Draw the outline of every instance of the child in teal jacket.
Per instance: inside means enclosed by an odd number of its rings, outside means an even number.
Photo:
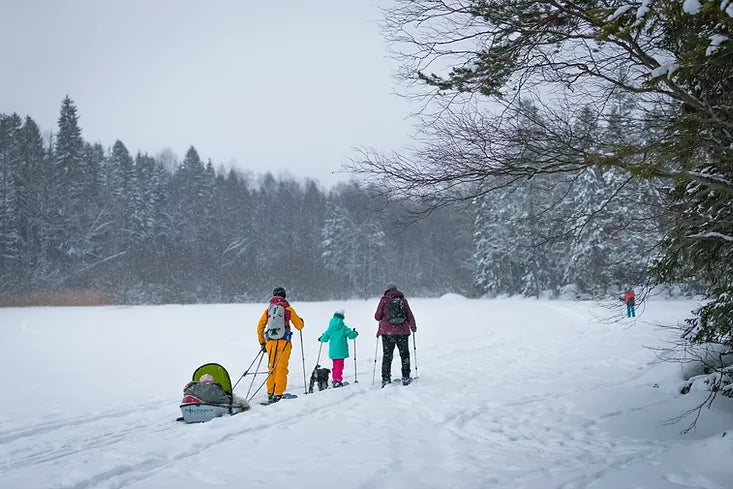
[[[356,330],[348,327],[344,322],[345,314],[343,310],[337,310],[330,321],[328,329],[320,336],[319,341],[323,343],[329,342],[329,356],[332,360],[333,364],[332,375],[333,373],[333,387],[340,387],[344,385],[343,378],[344,360],[349,357],[348,339],[355,339],[358,335]]]

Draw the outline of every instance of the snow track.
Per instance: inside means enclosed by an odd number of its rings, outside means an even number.
[[[56,382],[42,383],[55,368],[63,371],[68,353],[54,367],[44,363],[59,341],[58,326],[49,327],[49,351],[29,342],[21,328],[10,331],[10,347],[0,346],[0,358],[7,372],[15,350],[37,355],[38,372],[29,371],[32,397],[56,402],[53,413],[0,410],[0,487],[18,489],[168,489],[216,487],[358,489],[449,488],[551,489],[686,488],[723,489],[732,474],[727,464],[707,463],[701,455],[690,469],[683,461],[695,454],[733,454],[733,437],[719,437],[721,420],[732,414],[711,410],[694,435],[680,435],[684,426],[663,424],[700,399],[678,395],[679,377],[672,366],[659,362],[654,352],[641,345],[658,344],[660,331],[638,320],[632,328],[595,321],[599,311],[592,304],[533,301],[468,301],[457,297],[456,306],[465,311],[469,303],[476,311],[474,322],[455,328],[450,321],[455,315],[448,300],[416,300],[414,306],[420,325],[417,342],[420,380],[410,385],[372,386],[374,338],[366,334],[359,345],[358,384],[303,395],[300,358],[291,357],[290,390],[300,397],[264,407],[256,403],[265,397],[258,394],[250,411],[192,426],[173,421],[179,415],[180,387],[197,365],[219,358],[208,352],[198,357],[185,349],[191,340],[171,334],[160,336],[179,343],[151,345],[150,352],[177,352],[160,358],[142,351],[123,370],[116,365],[126,358],[119,354],[107,369],[105,352],[95,359],[100,378],[89,385],[98,386],[99,412],[91,412],[82,386],[71,385],[55,391]],[[144,333],[133,330],[112,338],[113,351],[134,351]],[[241,315],[258,317],[259,306],[244,314],[238,308],[210,321],[238,330]],[[318,328],[312,329],[304,346],[310,363],[316,359]],[[324,326],[333,305],[312,304],[297,309],[311,318],[324,308]],[[248,364],[257,346],[250,351],[221,359],[226,366]],[[366,316],[373,306],[357,300],[346,308],[352,317]],[[100,309],[100,324],[106,315],[131,314],[140,322],[139,309]],[[123,394],[138,390],[143,402],[134,402],[131,395],[108,396],[108,386],[118,386]],[[175,315],[169,320],[171,331],[177,331],[188,315]],[[344,377],[351,382],[354,364],[348,361]],[[101,350],[111,332],[99,329]],[[46,334],[40,325],[32,333],[35,342]],[[163,381],[140,384],[152,372]],[[392,376],[399,375],[399,356],[395,353]],[[157,310],[150,322],[161,323],[162,312]],[[79,399],[77,405],[62,405],[59,400]],[[118,346],[129,335],[132,339],[127,349]],[[145,359],[143,369],[135,369],[140,357]]]
[[[147,479],[161,470],[243,436],[254,435],[265,430],[276,429],[289,423],[293,414],[285,405],[298,400],[282,401],[283,406],[257,407],[236,417],[222,417],[203,425],[187,425],[176,421],[171,415],[170,405],[163,406],[161,402],[140,406],[34,425],[0,434],[3,441],[0,468],[0,480],[13,480],[8,475],[28,474],[31,480],[38,468],[45,465],[55,467],[92,465],[93,469],[84,478],[62,481],[52,487],[63,489],[84,489],[98,487],[122,488]],[[338,406],[359,393],[347,392],[331,399],[331,406]],[[297,413],[317,416],[326,406],[314,408],[303,407]],[[259,422],[265,417],[259,409],[282,410],[275,416],[266,416],[266,422]],[[256,419],[254,423],[236,423],[246,415]],[[172,449],[162,455],[159,450],[161,444]],[[210,426],[216,426],[212,433],[200,433]],[[23,443],[23,438],[33,438],[33,444]],[[105,459],[113,460],[111,464],[100,464]],[[146,446],[154,449],[146,452]],[[191,432],[197,432],[195,438]]]
[[[103,420],[126,417],[131,415],[131,409],[118,409],[110,411],[94,414],[48,422],[44,422],[29,426],[6,431],[0,431],[0,444],[8,443],[21,438],[45,434],[61,429],[72,427],[79,427],[91,423],[96,423]],[[160,401],[146,405],[138,406],[132,412],[160,406],[168,401]]]

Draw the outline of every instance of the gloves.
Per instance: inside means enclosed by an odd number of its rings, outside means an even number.
[[[322,342],[322,335],[318,337],[318,341],[321,342]]]
[[[410,328],[412,332],[416,332],[416,326],[411,326]]]
[[[358,331],[354,328],[351,329],[356,333]]]
[[[260,343],[261,349],[262,352],[266,352],[266,342],[262,342],[264,343]]]

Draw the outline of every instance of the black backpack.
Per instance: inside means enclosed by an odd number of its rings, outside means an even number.
[[[388,323],[393,324],[402,324],[407,318],[404,302],[404,298],[397,296],[391,296],[387,304],[387,319]]]

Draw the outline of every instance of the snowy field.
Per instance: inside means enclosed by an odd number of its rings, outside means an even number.
[[[704,414],[695,432],[680,434],[691,420],[671,425],[664,422],[703,401],[705,393],[678,394],[682,383],[681,366],[658,361],[654,348],[667,348],[671,333],[656,326],[680,322],[695,305],[692,301],[652,301],[641,306],[638,320],[606,321],[611,315],[621,319],[621,304],[610,310],[592,302],[517,300],[469,300],[457,296],[410,300],[418,322],[417,361],[419,380],[409,386],[394,385],[381,389],[372,385],[376,323],[372,318],[378,300],[291,304],[307,323],[302,335],[308,376],[316,361],[319,337],[335,309],[346,308],[346,323],[360,331],[357,346],[358,383],[354,383],[354,358],[347,360],[344,376],[352,385],[305,396],[300,338],[296,334],[287,390],[300,396],[265,408],[256,403],[265,397],[261,390],[249,412],[196,425],[175,422],[182,389],[198,365],[215,361],[227,367],[234,383],[257,354],[256,323],[266,303],[237,305],[0,309],[0,393],[0,489],[172,488],[241,488],[398,489],[425,488],[597,489],[685,488],[730,489],[733,481],[733,417],[733,401],[721,397]],[[234,391],[244,397],[251,382],[247,376]],[[397,353],[392,377],[399,376]]]

